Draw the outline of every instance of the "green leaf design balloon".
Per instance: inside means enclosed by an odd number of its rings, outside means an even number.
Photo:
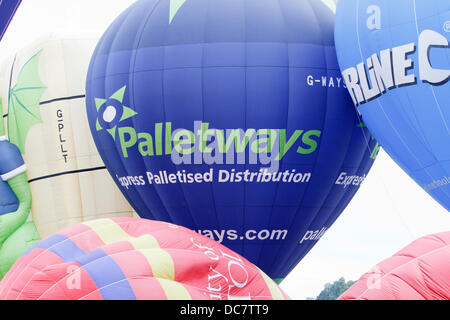
[[[18,146],[23,155],[25,151],[25,143],[27,135],[30,129],[35,125],[42,122],[40,111],[40,99],[47,88],[45,86],[41,80],[39,74],[39,59],[42,51],[40,51],[27,61],[20,71],[17,82],[10,90],[9,96],[8,115],[8,134],[10,142]]]

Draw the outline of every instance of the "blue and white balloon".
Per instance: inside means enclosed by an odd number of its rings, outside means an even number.
[[[339,63],[350,94],[369,129],[381,145],[403,170],[446,209],[450,211],[450,35],[450,2],[446,0],[376,0],[347,0],[339,2],[337,9],[335,37]]]

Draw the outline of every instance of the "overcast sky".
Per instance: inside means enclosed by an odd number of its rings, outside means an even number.
[[[283,282],[281,286],[292,299],[301,299],[318,296],[326,282],[332,282],[343,276],[348,280],[356,280],[377,263],[393,254],[417,238],[429,234],[446,231],[450,231],[450,214],[430,197],[393,162],[385,152],[381,151],[368,177],[353,200],[335,224]],[[43,34],[57,30],[78,30],[95,32],[100,35],[121,11],[130,5],[135,0],[23,0],[22,4],[0,44],[0,61]]]

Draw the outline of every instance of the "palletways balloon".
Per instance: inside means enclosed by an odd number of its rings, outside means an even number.
[[[377,152],[377,144],[359,118],[342,80],[335,53],[333,32],[335,1],[282,0],[217,1],[213,0],[159,1],[139,0],[117,18],[100,40],[93,55],[87,78],[87,109],[90,126],[99,152],[114,179],[140,216],[180,224],[215,239],[249,259],[274,279],[283,279],[289,272],[323,235],[347,205],[367,175]]]
[[[420,1],[377,1],[352,0],[340,2],[337,8],[335,37],[339,63],[347,86],[352,97],[369,129],[382,146],[401,168],[446,209],[450,210],[450,55],[450,2],[446,0]]]

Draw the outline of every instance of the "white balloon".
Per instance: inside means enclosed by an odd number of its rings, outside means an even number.
[[[98,218],[119,216],[128,217],[135,215],[133,210],[114,183],[99,155],[90,132],[85,109],[85,82],[89,61],[98,39],[88,34],[52,34],[38,40],[33,44],[21,50],[2,65],[0,79],[0,93],[6,130],[8,133],[7,122],[9,91],[17,83],[20,72],[25,64],[39,52],[39,78],[46,88],[40,102],[40,115],[43,121],[32,126],[28,132],[23,131],[26,137],[23,157],[28,168],[27,172],[33,196],[33,219],[40,234],[43,238],[71,225]]]

